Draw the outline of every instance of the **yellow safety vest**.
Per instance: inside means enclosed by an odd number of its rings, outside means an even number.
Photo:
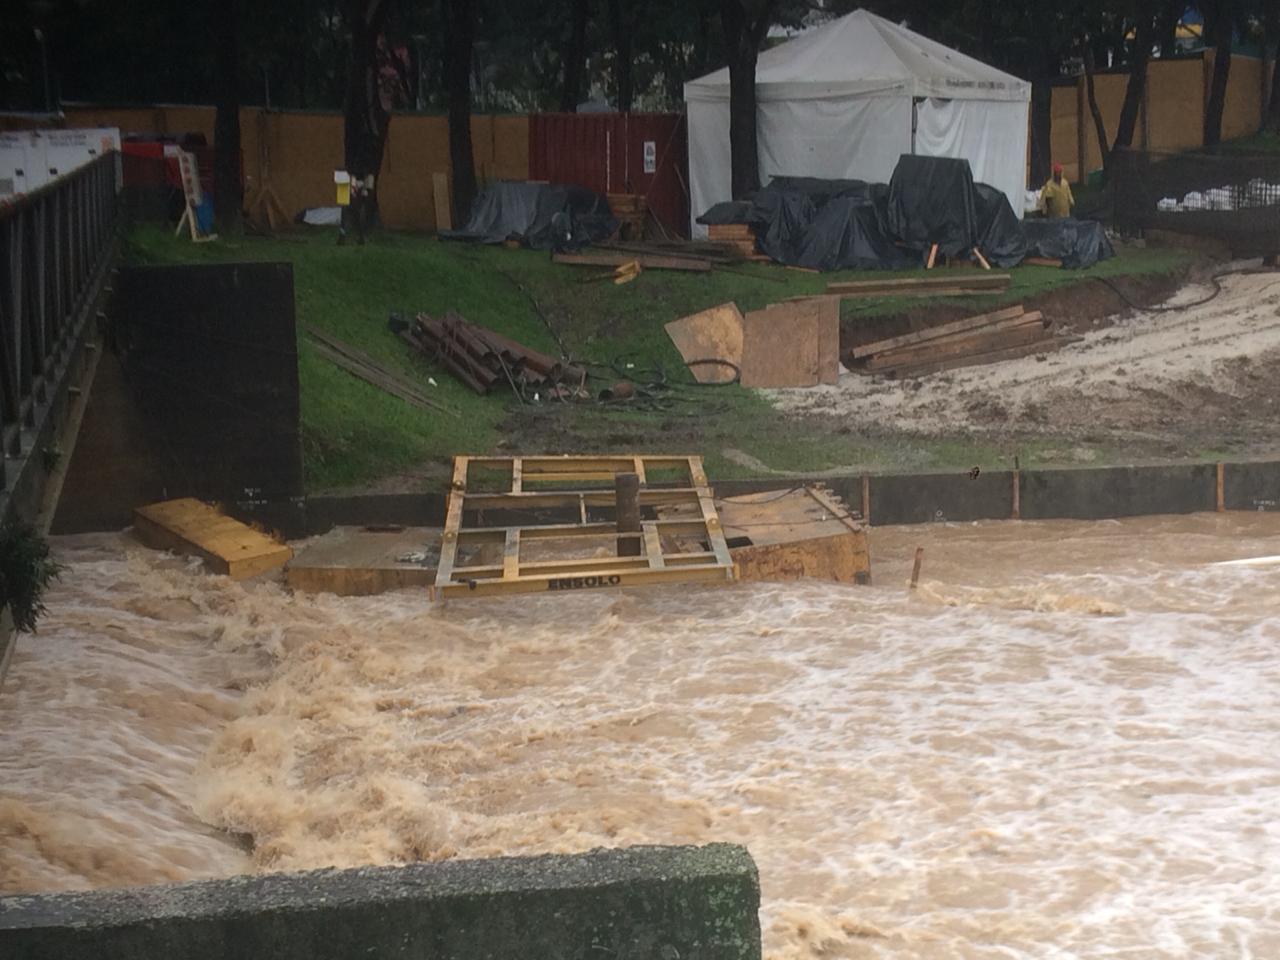
[[[1068,181],[1064,177],[1060,183],[1056,182],[1051,178],[1042,188],[1040,198],[1040,206],[1049,218],[1065,218],[1070,216],[1071,209],[1074,205],[1074,198]]]

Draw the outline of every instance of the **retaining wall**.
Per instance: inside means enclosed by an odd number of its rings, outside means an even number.
[[[902,475],[863,475],[836,477],[784,477],[761,479],[712,481],[718,496],[730,496],[821,482],[843,499],[853,512],[864,515],[873,526],[1006,519],[1094,519],[1231,510],[1269,511],[1280,509],[1280,461],[1215,463],[1008,471],[981,471],[975,478],[968,472]],[[446,496],[436,493],[309,498],[306,507],[308,532],[314,536],[341,524],[359,525],[383,523],[440,527],[444,519]]]
[[[740,846],[715,844],[702,847],[636,847],[570,856],[465,860],[434,864],[238,877],[225,880],[109,891],[0,898],[0,955],[9,960],[169,960],[383,960],[532,960],[760,960],[759,877],[748,852]]]

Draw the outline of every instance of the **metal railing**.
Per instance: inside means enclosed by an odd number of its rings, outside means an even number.
[[[64,392],[66,378],[76,359],[116,247],[118,214],[118,154],[109,153],[36,191],[0,205],[0,453],[0,518],[9,511],[9,499],[44,435],[55,403]]]

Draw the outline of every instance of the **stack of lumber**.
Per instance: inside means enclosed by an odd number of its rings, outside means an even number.
[[[643,237],[648,203],[643,195],[620,193],[608,193],[607,197],[608,205],[614,217],[620,221],[619,233],[623,238],[634,239]]]
[[[1010,275],[1006,273],[975,272],[971,273],[949,272],[941,276],[876,279],[872,280],[830,283],[827,287],[827,295],[843,299],[865,297],[897,297],[987,295],[1005,292],[1010,284]]]
[[[714,224],[708,226],[708,239],[713,242],[736,249],[749,259],[769,259],[756,252],[756,238],[754,228],[744,224]]]
[[[852,358],[864,360],[860,368],[868,372],[899,378],[916,377],[961,367],[980,365],[1055,351],[1066,341],[1055,338],[1039,312],[1027,312],[1019,305],[943,324],[933,328],[861,345],[851,351]]]
[[[555,253],[552,258],[555,263],[582,266],[609,267],[619,267],[636,261],[642,269],[670,270],[697,272],[711,271],[712,263],[705,258],[642,253],[627,251],[605,251],[589,253]]]
[[[444,318],[437,318],[422,313],[400,335],[415,349],[439,363],[477,393],[486,395],[495,384],[508,386],[520,396],[530,387],[548,387],[560,383],[582,385],[587,374],[581,367],[561,363],[550,356],[534,350],[484,327],[469,322],[451,311]]]

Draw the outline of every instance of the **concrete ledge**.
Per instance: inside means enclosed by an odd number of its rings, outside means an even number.
[[[0,955],[9,960],[131,960],[181,958],[188,960],[336,960],[397,958],[416,960],[760,960],[759,876],[744,847],[715,844],[702,847],[636,847],[577,855],[454,861],[445,863],[273,875],[111,891],[0,898]]]

